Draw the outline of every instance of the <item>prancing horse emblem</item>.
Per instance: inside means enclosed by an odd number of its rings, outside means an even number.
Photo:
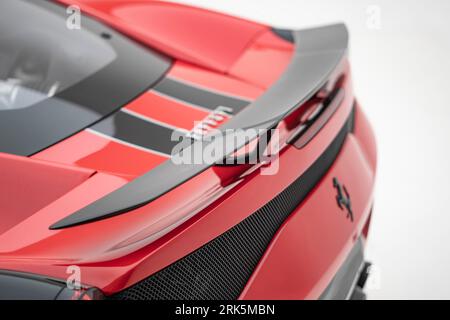
[[[351,201],[350,196],[345,186],[341,185],[338,180],[337,178],[333,178],[333,185],[335,189],[336,187],[337,193],[336,198],[338,206],[344,211],[344,207],[347,211],[347,218],[351,218],[350,219],[352,223],[354,219],[352,210],[351,205]]]

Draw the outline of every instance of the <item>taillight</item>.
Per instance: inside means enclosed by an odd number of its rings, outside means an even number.
[[[79,290],[71,289],[67,286],[65,282],[47,278],[43,276],[32,275],[23,273],[19,273],[7,271],[0,271],[0,300],[100,300],[104,297],[101,291],[95,288],[87,288],[81,287]]]

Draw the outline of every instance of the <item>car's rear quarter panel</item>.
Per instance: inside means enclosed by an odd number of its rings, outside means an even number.
[[[357,132],[348,136],[335,162],[331,168],[305,200],[291,215],[277,233],[242,294],[240,299],[317,299],[325,290],[347,257],[349,253],[362,234],[362,230],[367,224],[372,207],[372,201],[375,171],[370,156],[361,147],[361,140]],[[336,197],[336,190],[333,186],[333,180],[335,176],[345,186],[350,194],[354,219],[353,223],[347,216],[347,212],[338,207]],[[363,116],[361,109],[356,109],[356,122],[357,130],[365,130],[359,126]]]

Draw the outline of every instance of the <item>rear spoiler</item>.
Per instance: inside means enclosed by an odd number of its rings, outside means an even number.
[[[329,78],[346,56],[348,47],[348,32],[344,24],[337,24],[328,26],[291,32],[295,43],[295,52],[291,62],[286,71],[276,83],[257,100],[251,104],[221,127],[222,131],[229,129],[254,129],[259,132],[271,130],[290,113],[307,101],[322,88],[326,85]],[[54,230],[83,224],[112,217],[146,205],[214,165],[209,163],[199,164],[176,164],[169,159],[162,164],[113,192],[54,224],[49,228]],[[200,141],[195,141],[192,145],[186,148],[186,153],[191,148],[195,148],[197,143],[205,143]],[[231,155],[236,149],[225,150],[225,155]],[[223,154],[217,161],[223,160]]]

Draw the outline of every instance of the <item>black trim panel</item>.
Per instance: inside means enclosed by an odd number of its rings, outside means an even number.
[[[276,127],[281,120],[306,102],[328,82],[330,77],[346,57],[348,42],[348,33],[344,24],[330,26],[306,30],[301,30],[294,33],[296,41],[296,51],[292,61],[280,80],[258,99],[243,110],[239,114],[228,121],[221,129],[255,129],[255,132],[265,132]],[[49,228],[58,229],[107,218],[135,209],[149,203],[212,166],[211,162],[196,165],[188,164],[176,164],[169,160],[115,191],[56,223]],[[224,152],[227,157],[236,150],[244,146],[245,142],[240,145],[232,146],[226,143]],[[193,154],[195,149],[203,141],[196,141],[184,150],[189,154]],[[217,156],[216,162],[222,161],[223,157]]]
[[[152,90],[188,103],[197,106],[211,110],[215,110],[220,106],[224,106],[233,109],[233,114],[237,113],[250,104],[250,101],[240,99],[229,96],[223,95],[192,86],[180,81],[166,77],[153,88]]]

